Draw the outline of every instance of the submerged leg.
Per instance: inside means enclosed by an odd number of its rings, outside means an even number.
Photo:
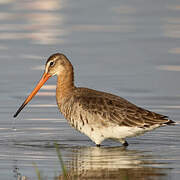
[[[129,145],[127,141],[125,140],[123,144],[121,145],[125,146],[128,146]]]
[[[121,142],[123,146],[127,147],[129,145],[127,141],[125,139],[121,139],[121,141],[119,142]]]

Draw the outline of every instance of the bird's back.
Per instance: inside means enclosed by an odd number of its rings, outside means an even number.
[[[139,127],[144,128],[152,126],[156,124],[162,125],[164,124],[173,123],[173,121],[169,120],[167,116],[161,115],[144,109],[139,107],[120,97],[112,94],[94,90],[86,88],[75,88],[71,95],[63,100],[63,102],[60,108],[61,111],[67,119],[76,123],[76,121],[86,121],[91,124],[100,124],[104,126],[111,124],[122,126],[133,127]]]

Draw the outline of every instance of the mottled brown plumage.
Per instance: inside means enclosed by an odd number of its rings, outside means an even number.
[[[98,116],[100,118],[96,120],[99,121],[105,126],[109,124],[110,123],[114,123],[121,126],[128,126],[132,127],[135,126],[143,128],[159,123],[160,124],[168,123],[169,121],[166,116],[161,115],[144,109],[137,106],[120,97],[107,93],[94,90],[86,88],[75,88],[71,90],[71,95],[63,98],[63,104],[59,103],[58,103],[60,109],[66,118],[70,118],[71,117],[76,113],[78,117],[83,116],[83,111],[86,111],[90,113],[94,116]],[[75,113],[70,109],[76,109]],[[87,119],[90,123],[93,119]],[[81,107],[82,112],[78,112]],[[56,100],[59,102],[58,99]],[[82,119],[84,118],[79,118]]]
[[[108,93],[98,91],[86,88],[75,87],[74,82],[74,76],[73,67],[69,60],[62,54],[58,53],[53,55],[48,59],[46,63],[45,74],[49,76],[57,75],[57,80],[56,97],[58,106],[61,112],[71,125],[81,132],[85,134],[93,141],[98,145],[105,139],[109,139],[108,138],[117,140],[121,142],[125,145],[128,145],[124,138],[129,137],[138,135],[163,125],[175,123],[173,122],[175,121],[169,120],[167,116],[161,115],[144,109],[137,106],[118,96]]]

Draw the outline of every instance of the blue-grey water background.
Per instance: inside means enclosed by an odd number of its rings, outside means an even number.
[[[60,52],[65,54],[71,61],[75,70],[75,82],[77,86],[83,86],[116,94],[144,108],[167,115],[176,121],[180,123],[180,1],[176,0],[125,0],[97,0],[31,0],[27,1],[11,0],[0,0],[0,109],[0,179],[12,180],[17,179],[37,179],[33,162],[37,165],[43,176],[52,179],[57,175],[61,179],[62,172],[53,143],[56,141],[59,145],[65,165],[68,167],[69,176],[78,175],[78,179],[149,179],[153,180],[162,179],[180,180],[180,125],[160,128],[143,136],[128,139],[130,146],[124,150],[119,143],[108,140],[104,142],[102,147],[98,148],[85,136],[71,128],[59,111],[56,105],[55,90],[56,78],[51,78],[32,101],[21,113],[17,119],[13,119],[13,114],[32,90],[41,76],[47,58],[53,53]]]

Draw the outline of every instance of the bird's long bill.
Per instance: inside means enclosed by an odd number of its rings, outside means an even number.
[[[34,89],[31,93],[23,103],[14,115],[13,117],[17,117],[17,116],[26,105],[36,94],[38,91],[43,85],[43,84],[52,76],[47,73],[44,73],[42,77]]]

